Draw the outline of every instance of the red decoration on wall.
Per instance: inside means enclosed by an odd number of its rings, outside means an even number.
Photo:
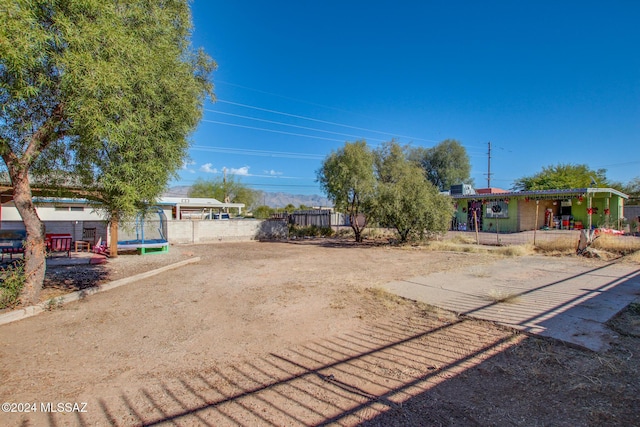
[[[587,214],[590,215],[594,214],[593,213],[593,208],[588,208],[587,210]]]
[[[610,209],[606,208],[604,211],[605,216],[606,215],[610,215]]]

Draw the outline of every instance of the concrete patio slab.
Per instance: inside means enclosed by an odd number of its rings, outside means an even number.
[[[525,257],[499,259],[490,264],[474,267],[462,272],[443,272],[390,283],[384,286],[386,290],[406,298],[426,303],[472,317],[492,321],[527,332],[554,338],[596,351],[605,351],[616,338],[616,333],[607,328],[606,322],[632,302],[640,297],[640,270],[637,265],[620,263],[590,263],[577,259],[529,256]]]

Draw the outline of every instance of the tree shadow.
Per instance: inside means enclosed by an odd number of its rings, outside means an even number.
[[[98,286],[109,280],[109,272],[105,264],[78,264],[74,265],[48,266],[46,272],[43,286],[43,290],[57,291],[67,293],[86,289]]]

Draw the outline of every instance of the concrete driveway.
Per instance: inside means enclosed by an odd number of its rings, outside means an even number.
[[[500,259],[486,265],[470,267],[466,272],[442,272],[387,284],[384,288],[395,294],[476,318],[492,321],[530,333],[554,338],[596,351],[605,351],[618,336],[606,326],[606,322],[629,304],[640,298],[640,270],[637,265],[617,262],[597,262],[583,259],[528,256],[524,257]]]

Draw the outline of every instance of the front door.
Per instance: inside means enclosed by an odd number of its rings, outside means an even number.
[[[467,214],[468,216],[468,223],[469,225],[468,230],[475,231],[476,221],[477,223],[478,231],[482,231],[482,220],[483,216],[482,214],[482,210],[483,205],[481,201],[469,201],[468,204]],[[475,219],[474,216],[474,211],[475,213]]]

